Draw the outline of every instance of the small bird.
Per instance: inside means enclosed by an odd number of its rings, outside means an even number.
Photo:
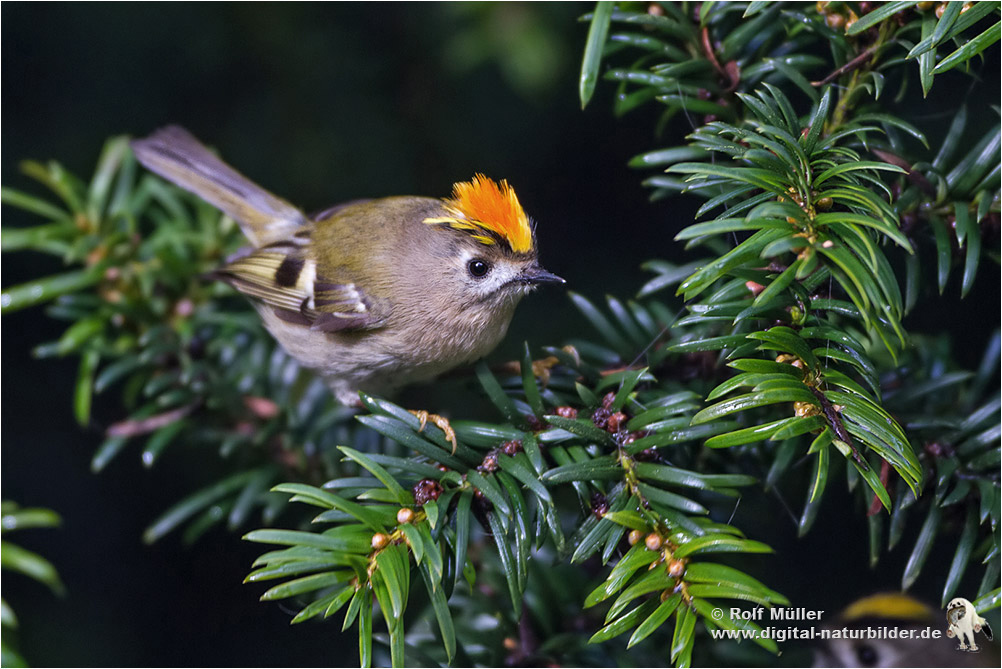
[[[449,199],[403,196],[351,202],[328,209],[312,217],[256,185],[219,159],[185,129],[170,125],[130,144],[138,160],[148,169],[202,198],[236,220],[253,247],[235,256],[215,274],[252,299],[268,330],[291,356],[322,375],[341,404],[359,405],[359,392],[389,394],[409,383],[428,380],[456,366],[477,360],[493,350],[505,335],[518,301],[541,284],[563,284],[564,280],[539,266],[534,227],[510,185],[478,174],[469,182],[456,183]],[[416,411],[423,421],[437,416]]]

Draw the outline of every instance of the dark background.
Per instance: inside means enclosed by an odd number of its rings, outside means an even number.
[[[5,4],[2,8],[2,184],[39,192],[16,168],[20,159],[54,159],[88,179],[106,138],[123,133],[140,136],[165,123],[183,124],[251,178],[309,211],[341,201],[394,194],[446,195],[452,184],[478,171],[510,181],[536,222],[544,264],[589,297],[633,294],[645,278],[638,265],[647,258],[681,256],[670,238],[693,217],[689,202],[648,203],[639,174],[624,166],[631,155],[676,142],[690,129],[678,121],[661,140],[653,136],[653,108],[616,120],[610,110],[612,87],[606,83],[585,112],[577,99],[577,74],[588,24],[576,21],[589,4],[156,4]],[[337,623],[288,626],[289,611],[256,601],[263,588],[240,584],[259,548],[215,530],[189,550],[174,535],[150,547],[139,540],[145,525],[194,486],[204,455],[176,448],[152,470],[143,469],[136,450],[127,451],[98,476],[87,469],[100,432],[82,432],[70,417],[75,361],[32,360],[31,348],[58,335],[63,326],[34,310],[3,318],[2,498],[56,509],[65,519],[62,529],[17,533],[15,540],[53,560],[69,590],[62,600],[21,576],[4,575],[4,598],[20,616],[20,650],[36,665],[353,665],[356,661],[354,631],[340,643]],[[826,577],[767,582],[796,602],[833,612],[859,594],[896,586],[907,555],[900,546],[876,571],[866,570],[865,521],[835,485],[814,533],[797,543],[793,524],[768,504],[742,506],[735,521],[781,554],[753,561],[775,575],[775,559],[792,565],[812,560]],[[513,354],[525,339],[538,346],[581,333],[583,324],[562,292],[550,289],[526,299],[497,358]],[[968,305],[997,302],[995,265],[966,304],[959,304],[957,286],[907,323],[915,330],[966,330],[965,363],[974,365],[991,328]],[[31,253],[3,257],[4,287],[59,269],[59,262]],[[949,118],[949,95],[928,103],[932,115]],[[5,207],[4,225],[30,225],[30,217]],[[114,419],[114,405],[99,411]],[[938,602],[937,592],[917,591]]]

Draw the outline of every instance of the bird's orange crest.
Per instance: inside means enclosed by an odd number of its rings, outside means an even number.
[[[470,232],[477,241],[489,245],[496,243],[495,237],[502,238],[515,253],[527,253],[533,249],[533,236],[528,217],[519,202],[514,190],[504,179],[500,184],[481,174],[476,174],[472,181],[454,184],[452,197],[444,200],[446,209],[452,216],[448,217],[424,219],[426,224],[446,224],[453,228]]]

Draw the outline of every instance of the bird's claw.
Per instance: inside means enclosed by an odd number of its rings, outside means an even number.
[[[420,422],[418,432],[423,431],[427,423],[430,422],[440,428],[443,432],[446,440],[453,445],[451,453],[454,456],[457,448],[457,440],[455,432],[447,419],[439,415],[430,413],[424,410],[410,410],[410,413],[416,416]]]

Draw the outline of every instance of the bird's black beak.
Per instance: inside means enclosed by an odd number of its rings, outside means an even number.
[[[519,278],[520,281],[526,283],[534,285],[545,284],[563,284],[567,283],[564,279],[548,271],[537,265],[533,265],[523,270]]]

